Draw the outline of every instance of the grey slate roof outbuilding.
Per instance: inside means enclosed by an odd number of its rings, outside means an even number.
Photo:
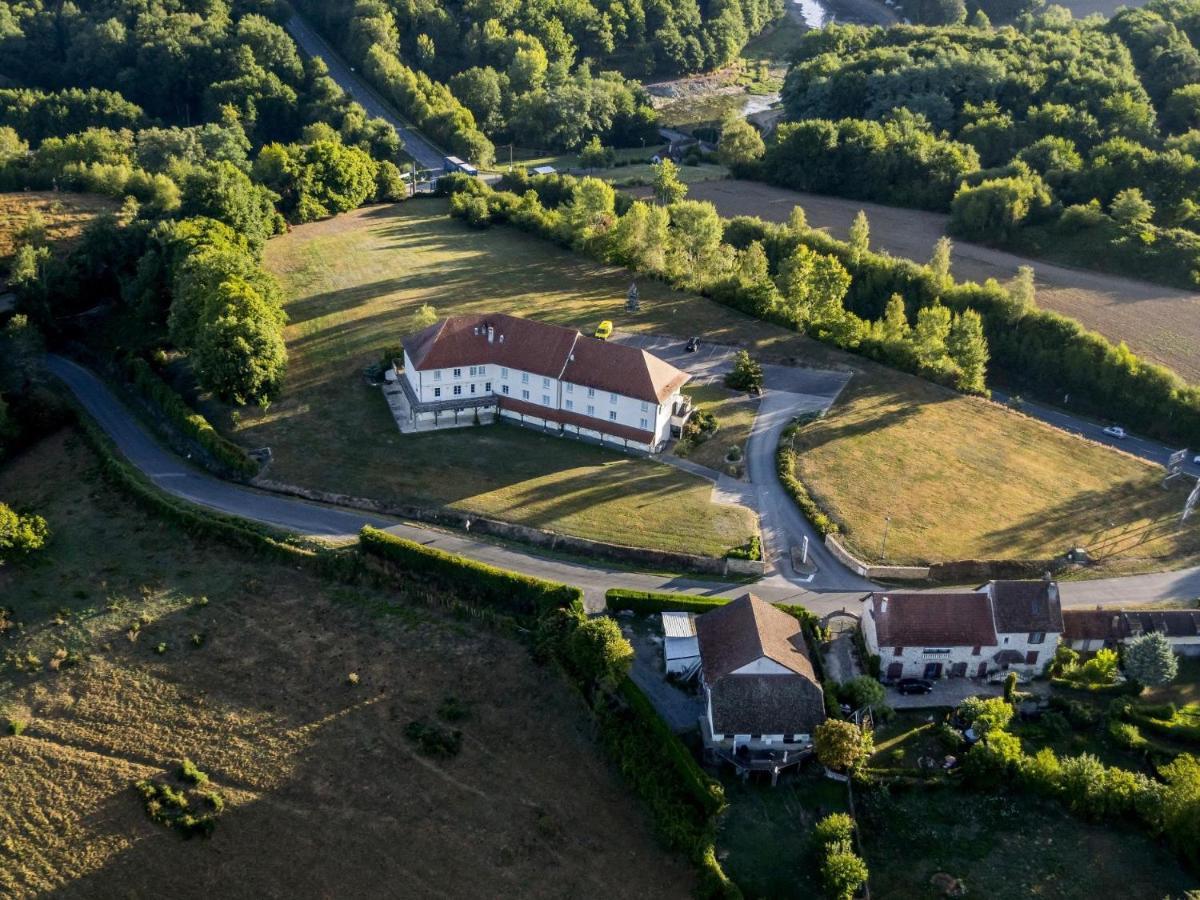
[[[695,620],[705,686],[709,693],[713,731],[718,734],[783,735],[810,734],[825,718],[823,691],[813,668],[799,621],[749,593]]]
[[[1052,581],[1001,581],[989,582],[997,633],[1008,634],[1028,632],[1061,633],[1063,629],[1063,615],[1057,585]]]

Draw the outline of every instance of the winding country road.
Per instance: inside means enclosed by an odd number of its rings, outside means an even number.
[[[403,537],[479,561],[542,578],[573,583],[584,589],[590,611],[603,609],[603,593],[611,587],[684,592],[710,596],[736,596],[745,591],[745,586],[696,578],[627,571],[601,562],[585,563],[541,556],[535,552],[473,539],[372,514],[280,496],[225,482],[198,470],[164,449],[142,426],[97,376],[70,360],[51,355],[47,367],[65,383],[127,459],[163,491],[205,507],[305,535],[327,537],[354,535],[365,524],[383,528]],[[1200,597],[1200,568],[1095,581],[1060,583],[1063,605],[1075,607],[1111,606],[1188,601]],[[779,574],[760,580],[752,589],[767,601],[801,603],[819,614],[846,608],[853,610],[870,585],[858,578],[843,589],[821,592],[798,587]],[[773,431],[779,422],[769,420],[763,431]],[[751,452],[751,473],[759,472]],[[782,492],[768,490],[778,503]],[[856,578],[842,569],[844,577]]]

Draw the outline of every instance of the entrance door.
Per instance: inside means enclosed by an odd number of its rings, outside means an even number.
[[[977,676],[975,677],[982,678],[986,677],[987,673],[987,662],[980,662],[978,667]]]
[[[902,676],[903,667],[902,663],[896,662],[888,664],[887,671],[887,678],[893,680],[898,679]]]
[[[967,672],[967,663],[965,662],[952,663],[949,673],[950,677],[965,677]]]
[[[928,680],[932,680],[940,678],[942,673],[942,664],[935,662],[925,663],[924,674],[924,678]]]

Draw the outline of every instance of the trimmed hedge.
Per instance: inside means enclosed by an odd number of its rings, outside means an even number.
[[[583,591],[578,587],[544,580],[498,568],[430,547],[366,526],[360,531],[359,542],[363,552],[400,566],[407,573],[430,576],[444,586],[528,622],[555,608],[583,607]]]
[[[1120,683],[1096,684],[1058,677],[1051,677],[1051,684],[1058,688],[1092,694],[1122,695],[1126,694],[1135,695],[1141,692],[1141,686],[1131,681]]]
[[[729,598],[719,597],[715,598],[675,593],[641,591],[617,588],[606,591],[606,608],[612,613],[628,610],[640,615],[648,615],[665,611],[676,611],[702,613],[721,607],[729,602]]]
[[[1200,725],[1191,724],[1174,717],[1165,720],[1152,715],[1149,710],[1136,707],[1131,707],[1126,717],[1141,729],[1150,731],[1177,741],[1195,744],[1200,743]]]
[[[221,436],[204,416],[194,410],[167,384],[157,375],[146,361],[139,357],[133,357],[127,367],[132,386],[142,398],[155,406],[188,439],[194,442],[221,467],[239,475],[248,477],[257,473],[258,465],[242,448]]]
[[[787,493],[819,534],[823,537],[840,532],[840,528],[815,502],[801,481],[794,476],[795,453],[790,447],[784,446],[784,441],[789,437],[795,426],[783,432],[777,452],[777,471],[779,479]]]

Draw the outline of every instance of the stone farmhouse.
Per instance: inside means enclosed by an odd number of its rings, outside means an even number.
[[[1143,634],[1156,631],[1164,635],[1176,654],[1191,656],[1200,655],[1200,610],[1111,610],[1067,610],[1063,612],[1064,628],[1063,641],[1074,650],[1088,652],[1105,648],[1114,649]]]
[[[825,718],[823,689],[815,674],[801,626],[795,618],[749,593],[695,619],[700,659],[700,671],[705,707],[701,725],[705,746],[711,752],[736,754],[764,750],[786,752],[805,750],[811,746],[813,731]]]
[[[1009,669],[1031,675],[1040,673],[1052,658],[1064,623],[1057,585],[1048,579],[1040,581],[993,581],[974,591],[952,592],[875,592],[864,598],[861,626],[867,649],[880,657],[882,675],[888,679],[960,677],[980,678]]]
[[[452,425],[480,414],[498,415],[519,424],[652,454],[681,429],[692,409],[680,390],[691,376],[644,350],[587,337],[572,329],[503,314],[448,317],[404,340],[404,370],[400,379],[413,421],[426,426]]]

